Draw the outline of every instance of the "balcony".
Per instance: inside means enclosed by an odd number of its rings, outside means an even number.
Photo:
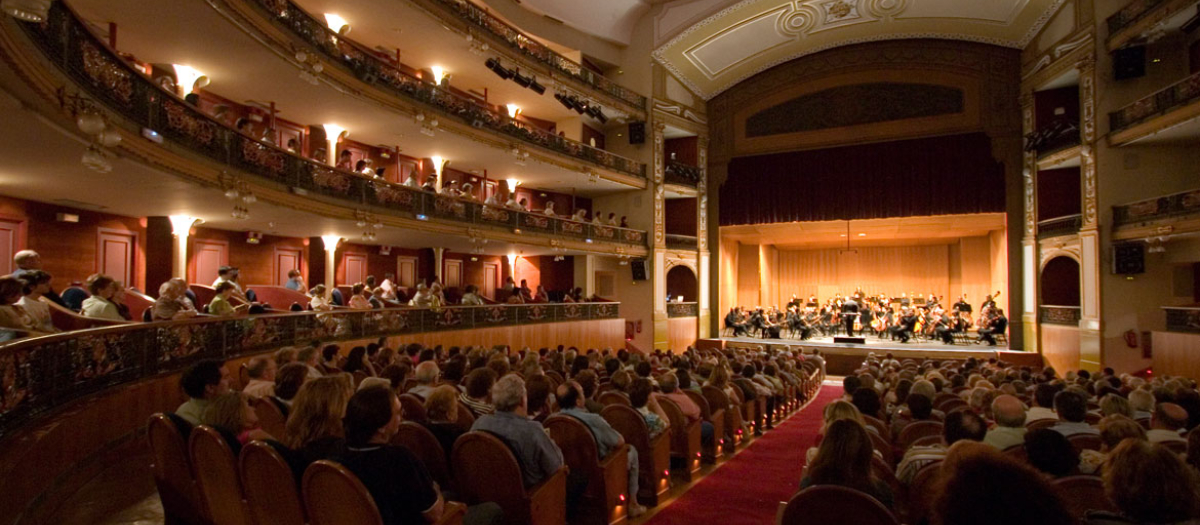
[[[123,116],[146,133],[152,131],[174,149],[180,149],[284,187],[293,194],[326,197],[348,210],[366,207],[374,208],[389,216],[416,221],[432,220],[447,224],[469,225],[492,231],[549,237],[589,243],[606,243],[645,248],[646,233],[640,230],[603,226],[488,206],[477,202],[456,199],[338,169],[295,155],[273,145],[253,139],[203,113],[155,83],[117,56],[103,43],[99,41],[63,3],[56,2],[44,24],[19,23],[37,46],[90,96],[113,112]]]
[[[698,188],[701,181],[701,169],[684,163],[672,160],[668,160],[665,165],[664,177],[664,181],[669,184],[675,184],[685,186],[692,188]]]
[[[698,238],[695,236],[672,234],[666,234],[665,239],[667,247],[671,249],[694,251],[698,250]]]
[[[1114,240],[1126,240],[1173,233],[1200,231],[1200,189],[1164,196],[1113,207]]]
[[[1058,120],[1026,136],[1026,151],[1035,151],[1039,160],[1043,160],[1081,145],[1081,138],[1078,123]]]
[[[1166,314],[1166,324],[1168,332],[1196,333],[1200,333],[1200,306],[1180,306],[1176,307],[1162,307]]]
[[[694,302],[676,302],[674,303],[667,303],[667,312],[669,318],[681,318],[698,317],[699,313],[698,303]]]
[[[1043,305],[1039,307],[1039,322],[1043,324],[1047,324],[1078,327],[1081,317],[1081,310],[1079,306],[1061,306]]]
[[[465,129],[480,129],[531,145],[546,151],[642,180],[646,178],[645,164],[555,134],[551,132],[514,119],[467,96],[420,78],[405,71],[402,66],[380,56],[378,52],[335,33],[327,27],[325,22],[286,0],[239,0],[269,19],[273,25],[298,39],[363,84],[375,87],[390,95],[414,104],[418,107],[462,124]],[[284,47],[291,47],[289,42],[278,43]]]
[[[564,78],[583,88],[595,91],[620,104],[639,115],[644,115],[647,107],[646,97],[582,66],[578,63],[561,55],[486,11],[466,0],[411,0],[448,23],[459,22],[474,30],[470,34],[486,36],[491,43],[509,49],[509,56],[538,64],[557,74],[554,78],[559,79]]]
[[[1191,138],[1200,136],[1194,129],[1167,130],[1200,116],[1200,72],[1197,72],[1157,92],[1136,101],[1116,111],[1109,114],[1110,129],[1109,140],[1111,145],[1119,146],[1165,132],[1160,135],[1172,135],[1172,131],[1188,133]],[[1156,138],[1182,138],[1177,136],[1162,137]]]
[[[1145,34],[1151,31],[1159,24],[1173,15],[1195,4],[1195,0],[1134,0],[1106,20],[1108,30],[1107,47],[1110,52],[1114,51],[1134,41],[1143,39]]]
[[[1068,216],[1039,221],[1037,231],[1037,237],[1039,240],[1049,238],[1078,234],[1082,224],[1082,217],[1080,213]]]

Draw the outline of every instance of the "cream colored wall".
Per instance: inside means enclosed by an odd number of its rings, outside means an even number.
[[[1008,243],[1008,233],[1004,230],[991,231],[988,237],[989,247],[990,271],[991,285],[985,293],[994,294],[997,290],[1002,292],[999,297],[993,297],[997,305],[1011,318],[1011,314],[1008,305],[1008,297],[1007,293],[1010,277],[1009,272],[1007,247]]]
[[[653,278],[665,278],[665,276],[650,276],[651,280],[633,282],[631,270],[629,265],[621,265],[616,257],[596,257],[594,272],[612,272],[615,276],[615,285],[616,297],[612,298],[621,301],[621,316],[628,322],[641,322],[642,332],[634,335],[633,344],[643,351],[652,351],[654,323],[653,316]]]

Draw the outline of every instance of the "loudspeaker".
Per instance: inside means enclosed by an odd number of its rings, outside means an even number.
[[[629,144],[645,144],[645,122],[638,121],[629,123],[628,128]]]
[[[1145,254],[1145,247],[1141,242],[1113,245],[1113,273],[1121,275],[1131,275],[1144,273],[1145,269],[1144,252]]]
[[[631,259],[630,264],[633,281],[643,281],[647,279],[646,259],[639,258],[637,259]]]
[[[836,344],[840,343],[851,344],[860,344],[865,345],[866,343],[865,338],[861,337],[834,337],[834,343]]]
[[[1114,80],[1121,80],[1141,77],[1145,75],[1145,46],[1132,46],[1119,49],[1113,53],[1113,58]]]

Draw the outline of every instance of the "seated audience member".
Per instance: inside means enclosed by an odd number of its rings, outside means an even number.
[[[584,405],[585,398],[582,386],[577,381],[569,381],[558,387],[557,394],[561,413],[576,418],[588,427],[596,441],[599,459],[605,459],[614,448],[619,447],[625,443],[624,438],[600,415],[588,411]],[[636,448],[630,447],[627,459],[629,494],[637,494],[639,485],[639,462]],[[630,518],[638,517],[645,512],[646,508],[632,500],[627,511]]]
[[[290,412],[295,397],[299,390],[308,379],[308,366],[303,363],[293,362],[280,367],[275,377],[273,393],[267,398],[280,409],[282,415],[286,418]]]
[[[1054,397],[1058,393],[1059,388],[1049,383],[1042,383],[1035,387],[1033,396],[1034,406],[1027,411],[1026,418],[1027,422],[1035,421],[1045,419],[1052,419],[1057,420],[1058,416],[1054,409]]]
[[[428,360],[420,363],[416,368],[414,376],[418,384],[407,392],[424,400],[434,391],[438,379],[440,375],[440,369],[436,362],[432,360]]]
[[[996,425],[993,429],[989,430],[983,441],[1000,450],[1026,443],[1026,429],[1025,425],[1026,415],[1024,407],[1020,400],[1010,395],[1000,395],[992,402],[991,409]]]
[[[495,371],[487,367],[480,367],[470,372],[466,379],[466,390],[460,396],[460,401],[468,407],[476,417],[492,414],[495,410],[490,397],[494,385],[498,376]]]
[[[175,414],[194,425],[200,425],[203,415],[211,401],[217,397],[230,391],[230,376],[223,362],[215,360],[203,360],[194,364],[182,373],[180,380],[180,386],[189,399],[176,409]]]
[[[390,389],[375,387],[358,391],[350,400],[345,412],[346,447],[336,460],[353,473],[363,484],[374,500],[384,525],[405,525],[437,522],[444,512],[444,499],[422,462],[407,449],[390,444],[402,421],[402,407],[396,395]],[[494,502],[469,508],[463,522],[472,525],[498,523],[500,516],[499,508]]]
[[[50,282],[52,278],[50,274],[40,270],[32,270],[23,273],[19,278],[24,283],[23,295],[15,304],[20,307],[28,318],[30,327],[35,331],[50,333],[60,331],[54,327],[48,302],[39,299],[51,290]]]
[[[943,438],[944,444],[936,444],[928,446],[914,446],[908,450],[896,468],[897,478],[904,484],[909,484],[920,470],[925,466],[946,458],[947,448],[960,441],[973,441],[982,442],[986,434],[987,424],[979,415],[969,411],[956,411],[947,415],[943,424]]]
[[[233,283],[229,281],[224,281],[217,284],[214,288],[216,294],[208,306],[208,313],[213,316],[220,317],[230,317],[235,316],[249,309],[250,304],[242,304],[235,307],[230,300],[234,295],[235,289]]]
[[[339,358],[340,347],[335,344],[328,344],[321,348],[321,359],[319,367],[325,375],[329,375],[341,372]]]
[[[117,290],[117,283],[110,276],[99,274],[92,274],[85,283],[91,296],[84,300],[81,312],[82,316],[119,321],[125,320],[121,315],[119,309],[112,299]]]
[[[554,387],[546,375],[539,373],[533,374],[526,374],[527,406],[527,416],[530,420],[543,423],[547,417],[551,414],[551,407],[550,405],[553,394],[552,390]]]
[[[572,215],[571,220],[578,222],[587,222],[587,211],[584,209],[577,209],[575,213]]]
[[[470,284],[465,287],[465,292],[459,302],[463,305],[469,305],[476,306],[486,304],[482,297],[478,293],[478,287],[472,284]]]
[[[303,293],[307,289],[300,271],[296,269],[293,269],[288,271],[288,278],[284,285],[287,289]]]
[[[1129,401],[1124,397],[1118,394],[1110,393],[1102,397],[1099,402],[1100,408],[1100,414],[1105,417],[1117,414],[1123,415],[1132,419],[1134,413]]]
[[[1099,435],[1099,431],[1086,423],[1087,407],[1086,398],[1081,394],[1065,389],[1054,396],[1054,407],[1060,421],[1050,428],[1068,437],[1079,434]]]
[[[601,212],[595,212],[591,221],[593,225],[602,226],[606,224],[602,217]]]
[[[890,509],[894,506],[894,497],[888,485],[874,476],[871,469],[873,450],[872,442],[865,428],[860,424],[852,420],[839,420],[834,422],[825,429],[826,434],[815,456],[807,466],[806,475],[800,482],[800,490],[811,486],[836,485],[855,489],[871,496]]]
[[[441,445],[449,463],[454,442],[467,430],[458,424],[459,405],[458,400],[459,391],[453,386],[443,385],[436,388],[429,394],[424,403],[427,421],[421,423],[432,432]]]
[[[925,395],[917,393],[910,393],[906,396],[904,406],[897,410],[890,427],[892,437],[898,437],[906,425],[917,421],[933,420],[933,408],[931,398]],[[868,427],[869,430],[874,427]]]
[[[152,319],[156,321],[175,320],[195,317],[198,313],[186,296],[187,284],[181,279],[171,279],[161,284],[159,290],[159,296],[151,308]]]
[[[1024,445],[1030,465],[1051,478],[1060,478],[1071,474],[1077,467],[1079,463],[1079,456],[1070,442],[1064,435],[1051,429],[1042,428],[1028,432],[1024,438]]]
[[[312,462],[322,459],[329,459],[341,451],[344,444],[343,420],[347,401],[350,397],[352,390],[344,379],[332,376],[306,382],[295,396],[290,413],[286,422],[284,435],[281,440],[283,444],[297,453],[294,468],[299,475]]]
[[[683,392],[679,390],[679,378],[675,372],[668,372],[658,379],[660,391],[656,396],[668,399],[676,404],[687,419],[689,423],[699,421],[701,422],[701,428],[702,444],[711,442],[713,435],[713,425],[706,421],[701,421],[702,416],[700,407],[688,396]]]
[[[324,372],[319,368],[320,364],[321,354],[319,350],[314,346],[307,346],[297,350],[297,362],[301,363],[306,365],[309,379],[317,379],[324,376]]]
[[[413,169],[403,183],[403,186],[411,188],[420,188],[421,185],[417,179],[417,172]]]
[[[275,439],[270,434],[262,430],[256,413],[250,404],[250,396],[240,392],[227,392],[213,398],[206,408],[201,418],[201,423],[214,428],[227,435],[235,438],[237,443],[229,443],[235,456],[240,453],[240,446],[245,444],[252,440],[260,440]]]
[[[410,306],[421,308],[431,308],[433,301],[433,296],[424,283],[418,283],[416,287],[416,291],[409,303]]]
[[[115,289],[111,300],[118,310],[118,312],[122,319],[126,321],[132,321],[133,319],[131,311],[128,305],[125,304],[126,292],[125,285],[119,281],[115,281]]]
[[[334,305],[329,300],[326,296],[326,289],[324,285],[318,284],[309,291],[310,302],[309,303],[309,309],[316,311],[330,311],[334,309]]]
[[[545,206],[543,210],[543,214],[549,217],[555,217],[556,213],[553,201],[547,201]]]
[[[362,283],[355,283],[352,288],[348,306],[349,308],[363,310],[368,310],[373,308],[368,298],[364,294],[366,289],[366,285]]]
[[[1107,459],[1110,452],[1126,439],[1146,440],[1146,432],[1141,425],[1124,415],[1116,414],[1103,418],[1099,424],[1101,443],[1101,450],[1086,449],[1081,451],[1079,469],[1082,474],[1096,474]]]
[[[547,292],[543,285],[539,284],[537,287],[532,299],[533,302],[544,303],[549,302],[549,297]]]
[[[811,463],[819,450],[819,445],[823,440],[826,429],[836,421],[846,419],[852,420],[864,426],[868,432],[873,431],[877,433],[871,426],[867,426],[861,414],[855,406],[847,401],[841,400],[836,400],[826,405],[823,409],[823,420],[822,425],[818,432],[817,441],[815,445],[809,448],[806,452],[806,464]]]
[[[246,364],[247,373],[250,379],[247,385],[243,388],[243,392],[255,398],[263,398],[272,395],[274,392],[277,367],[275,360],[268,356],[258,356],[249,360]]]
[[[562,452],[544,431],[542,425],[527,419],[527,400],[524,380],[515,374],[505,376],[498,380],[492,388],[492,401],[496,413],[483,416],[476,420],[472,428],[473,431],[487,431],[500,437],[513,451],[521,467],[524,484],[526,488],[539,484],[558,470],[563,464]]]
[[[227,282],[232,284],[233,288],[232,297],[244,303],[249,303],[251,302],[243,292],[238,281],[240,272],[239,268],[230,266],[223,266],[218,269],[218,276],[211,286],[215,289],[221,282]]]
[[[950,448],[941,470],[943,478],[941,491],[934,498],[931,522],[935,525],[1010,525],[1017,524],[1040,525],[1072,525],[1074,521],[1060,499],[1057,492],[1046,479],[1031,468],[1003,455],[992,447],[980,444],[962,442]]]
[[[594,398],[599,385],[599,379],[595,371],[589,369],[585,369],[576,374],[574,378],[580,385],[583,390],[584,402],[584,406],[587,411],[599,415],[605,406]]]
[[[1129,393],[1128,398],[1130,406],[1133,412],[1132,418],[1136,420],[1145,419],[1150,419],[1155,408],[1156,404],[1154,396],[1150,391],[1142,389],[1136,389]]]
[[[851,402],[858,408],[860,413],[866,416],[870,416],[876,418],[880,418],[881,404],[879,394],[872,388],[860,388],[853,394]]]
[[[1188,418],[1187,412],[1181,407],[1174,403],[1159,403],[1156,408],[1151,419],[1151,428],[1147,433],[1148,441],[1156,444],[1170,441],[1177,442],[1186,442],[1186,439],[1179,433],[1185,428]]]
[[[34,321],[18,303],[22,297],[24,284],[20,279],[9,276],[2,276],[0,280],[0,341],[5,341],[26,335],[36,335],[32,333],[18,333],[10,330],[18,330],[24,332],[34,332]],[[7,331],[2,329],[11,329]]]
[[[376,375],[374,367],[370,360],[367,357],[367,349],[362,346],[355,346],[349,353],[344,364],[340,369],[344,372],[352,374],[361,372],[369,377]]]
[[[25,273],[42,269],[42,261],[39,254],[35,251],[31,250],[22,250],[13,255],[13,263],[16,269],[9,275],[14,278],[21,278]],[[60,296],[52,289],[44,294],[47,299],[65,308],[71,308]],[[78,311],[78,307],[73,309]]]
[[[1120,511],[1119,515],[1091,512],[1085,521],[1090,525],[1169,524],[1193,524],[1200,516],[1200,484],[1197,480],[1197,473],[1186,465],[1178,456],[1165,448],[1156,446],[1146,441],[1127,438],[1112,450],[1103,468],[1105,492],[1110,500]]]

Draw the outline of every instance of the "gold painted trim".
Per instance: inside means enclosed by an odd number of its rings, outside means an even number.
[[[1154,135],[1169,128],[1186,122],[1200,116],[1200,98],[1188,104],[1172,109],[1163,114],[1117,132],[1108,134],[1108,142],[1111,147],[1120,147]]]
[[[1059,151],[1038,160],[1037,165],[1038,170],[1055,169],[1056,166],[1080,156],[1083,147],[1080,144],[1064,150]]]

